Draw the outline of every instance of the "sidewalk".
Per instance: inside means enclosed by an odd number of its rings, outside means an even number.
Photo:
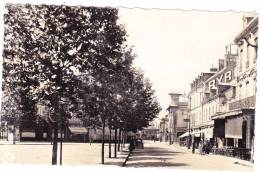
[[[224,159],[228,159],[234,161],[234,164],[238,164],[244,166],[253,167],[254,164],[249,161],[243,160],[238,158],[225,156],[221,155],[211,154],[213,153],[202,155],[200,154],[198,149],[195,149],[195,154],[201,156],[205,156],[214,158],[215,157],[221,158]],[[177,144],[171,144],[173,145],[169,145],[169,147],[173,146],[178,148],[188,153],[192,154],[192,148],[188,149],[187,147],[183,147]]]
[[[52,150],[52,145],[48,142],[18,142],[14,145],[12,141],[6,141],[0,140],[0,150],[1,154],[0,159],[0,163],[17,164],[42,164],[49,165],[51,164]],[[87,143],[72,143],[65,142],[63,145],[63,165],[82,165],[86,166],[101,165],[101,143],[92,143],[91,145]],[[108,145],[106,142],[105,147],[105,155],[104,159],[105,163],[104,165],[112,165],[121,167],[124,163],[128,155],[128,144],[125,144],[125,148],[121,151],[117,152],[117,158],[113,158],[114,154],[114,145],[112,146],[111,151],[112,158],[108,158]],[[58,145],[58,153],[59,151],[59,143]]]

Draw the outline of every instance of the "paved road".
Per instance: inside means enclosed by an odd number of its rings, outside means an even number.
[[[130,157],[128,163],[127,161],[126,167],[164,167],[171,168],[190,169],[213,170],[220,170],[249,171],[253,171],[252,164],[246,161],[240,160],[239,159],[222,156],[214,155],[208,155],[192,154],[190,150],[174,145],[169,145],[165,143],[155,142],[145,142],[145,149],[136,149]]]

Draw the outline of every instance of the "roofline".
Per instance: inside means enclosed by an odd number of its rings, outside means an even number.
[[[254,27],[258,25],[258,16],[256,16],[251,20],[253,21],[250,21],[248,25],[244,28],[243,29],[235,38],[234,41],[236,43],[242,38],[243,38],[244,35],[248,32]]]

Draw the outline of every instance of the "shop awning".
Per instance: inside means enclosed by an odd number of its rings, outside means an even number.
[[[87,134],[87,129],[84,127],[69,127],[70,132],[74,134]]]
[[[212,116],[211,118],[212,120],[217,119],[224,119],[229,116],[235,116],[243,113],[244,112],[240,109],[241,110],[236,110],[222,113],[218,113]]]
[[[185,132],[185,133],[179,136],[179,138],[181,138],[189,136],[189,132]]]
[[[243,117],[241,116],[237,116],[235,117],[226,119],[225,126],[225,137],[228,138],[235,138],[242,139],[242,129]]]

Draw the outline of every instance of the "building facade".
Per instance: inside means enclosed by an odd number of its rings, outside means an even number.
[[[244,16],[243,20],[244,22],[244,28],[233,41],[238,45],[238,63],[236,67],[235,86],[236,84],[236,96],[229,101],[227,111],[215,115],[213,119],[221,125],[221,119],[222,121],[222,125],[224,129],[225,140],[224,145],[227,146],[242,148],[247,151],[244,153],[248,155],[253,146],[254,132],[255,106],[256,84],[256,69],[257,47],[257,43],[258,21],[258,17],[252,16]]]
[[[190,122],[188,130],[188,134],[190,141],[189,139],[189,144],[192,142],[197,147],[200,140],[203,138],[202,133],[202,129],[204,129],[208,126],[211,126],[211,124],[208,120],[208,113],[202,113],[205,112],[203,105],[205,90],[204,92],[205,85],[205,81],[206,81],[217,72],[217,68],[212,68],[211,67],[210,72],[205,73],[201,73],[191,84],[191,90],[189,93],[189,121]]]
[[[199,141],[209,140],[215,148],[226,148],[235,152],[231,154],[235,154],[244,159],[248,159],[252,153],[254,140],[255,103],[256,95],[256,65],[258,42],[258,17],[253,15],[247,15],[243,17],[244,24],[244,28],[234,39],[234,44],[227,46],[224,58],[219,60],[218,68],[211,68],[209,73],[203,73],[194,80],[191,85],[191,90],[189,93],[189,123],[190,121],[189,133],[196,148]]]
[[[169,140],[169,136],[168,125],[169,121],[168,114],[166,114],[165,117],[161,118],[159,125],[159,141],[162,142],[167,142]]]
[[[168,130],[169,134],[169,142],[170,144],[174,143],[178,143],[182,144],[182,140],[180,140],[179,136],[186,132],[188,125],[187,117],[188,111],[188,101],[184,99],[181,102],[180,100],[181,96],[183,99],[183,95],[182,94],[174,93],[170,93],[171,101],[171,102],[168,108],[169,116]]]

